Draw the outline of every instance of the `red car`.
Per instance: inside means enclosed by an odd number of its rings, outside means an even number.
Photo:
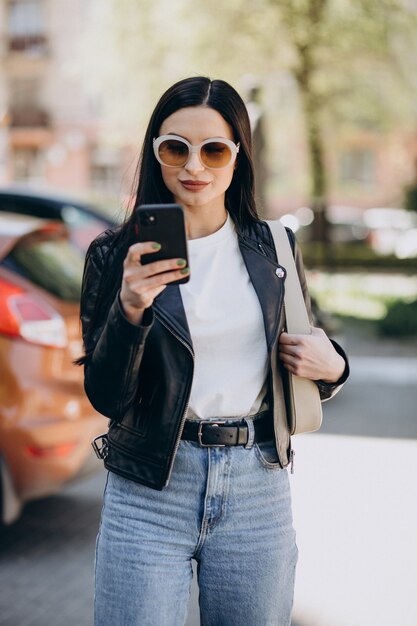
[[[68,228],[71,241],[82,250],[86,250],[92,239],[107,228],[116,225],[115,219],[94,208],[70,198],[63,196],[52,190],[42,190],[20,185],[14,185],[6,187],[0,187],[0,212],[6,212],[63,222]]]
[[[79,297],[84,260],[82,252],[71,242],[65,225],[36,218],[0,212],[0,520],[8,524],[16,519],[25,501],[54,493],[70,481],[100,467],[90,445],[91,440],[106,427],[106,419],[94,411],[84,393],[82,368],[73,365],[73,360],[81,354],[81,340],[79,318]]]

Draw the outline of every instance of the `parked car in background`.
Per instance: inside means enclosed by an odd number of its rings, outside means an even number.
[[[58,220],[66,224],[69,230],[71,240],[81,249],[85,251],[92,240],[107,228],[115,225],[116,220],[104,214],[97,209],[74,200],[62,197],[55,193],[15,186],[0,188],[0,212],[6,212],[32,216],[52,220]]]
[[[54,493],[66,483],[99,467],[90,445],[91,440],[106,427],[106,419],[94,411],[84,393],[82,368],[73,365],[73,360],[81,354],[81,340],[79,319],[79,300],[84,254],[72,242],[65,224],[0,211],[0,520],[9,524],[17,518],[24,502]]]
[[[330,228],[329,233],[331,241],[336,244],[366,244],[378,255],[392,255],[402,259],[417,256],[417,213],[400,208],[378,207],[366,209],[344,206],[329,206],[327,212],[327,217]],[[293,213],[282,216],[281,221],[295,232],[300,242],[310,241],[314,218],[314,212],[308,207],[301,207]]]
[[[329,224],[329,233],[331,241],[335,243],[346,244],[360,244],[366,242],[369,235],[369,229],[363,218],[363,209],[356,207],[337,205],[333,205],[328,207],[326,216]],[[292,214],[285,215],[281,217],[281,221],[287,226],[297,233],[297,237],[301,242],[310,240],[314,217],[314,213],[310,207],[301,207]]]
[[[381,207],[367,209],[364,213],[363,218],[364,222],[369,230],[369,242],[374,251],[381,255],[393,254],[398,258],[407,258],[417,256],[417,213],[399,208]]]

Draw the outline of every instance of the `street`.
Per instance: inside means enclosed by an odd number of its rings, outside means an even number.
[[[351,359],[352,375],[349,385],[325,407],[325,423],[319,434],[299,436],[294,442],[296,453],[296,469],[292,481],[294,517],[300,553],[296,584],[294,621],[301,626],[417,626],[417,599],[415,593],[415,582],[417,578],[417,542],[415,532],[417,521],[417,359],[384,357]]]
[[[353,356],[351,381],[336,398],[325,406],[325,423],[319,434],[294,437],[295,473],[291,478],[297,539],[300,550],[295,599],[294,626],[417,626],[417,601],[414,588],[417,577],[417,546],[415,535],[417,520],[416,480],[417,462],[417,361],[411,349],[397,355],[378,353],[371,357],[358,351]],[[14,525],[0,531],[0,626],[91,626],[94,546],[101,506],[101,498],[105,475],[100,473],[78,485],[70,486],[60,495],[27,505],[20,520]],[[194,582],[187,626],[198,626],[197,591]]]

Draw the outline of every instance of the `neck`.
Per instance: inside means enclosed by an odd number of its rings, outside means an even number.
[[[224,224],[227,218],[227,213],[226,209],[213,213],[208,210],[206,211],[201,206],[196,209],[185,207],[187,233],[188,239],[195,239],[204,237],[212,234],[220,229]]]

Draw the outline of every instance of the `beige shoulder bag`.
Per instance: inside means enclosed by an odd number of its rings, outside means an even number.
[[[288,334],[311,334],[311,327],[291,247],[286,230],[279,220],[267,221],[272,233],[279,262],[286,270],[284,303],[286,320],[286,326]],[[288,383],[285,390],[288,424],[291,435],[319,430],[322,422],[322,409],[318,387],[313,381],[288,373]]]

